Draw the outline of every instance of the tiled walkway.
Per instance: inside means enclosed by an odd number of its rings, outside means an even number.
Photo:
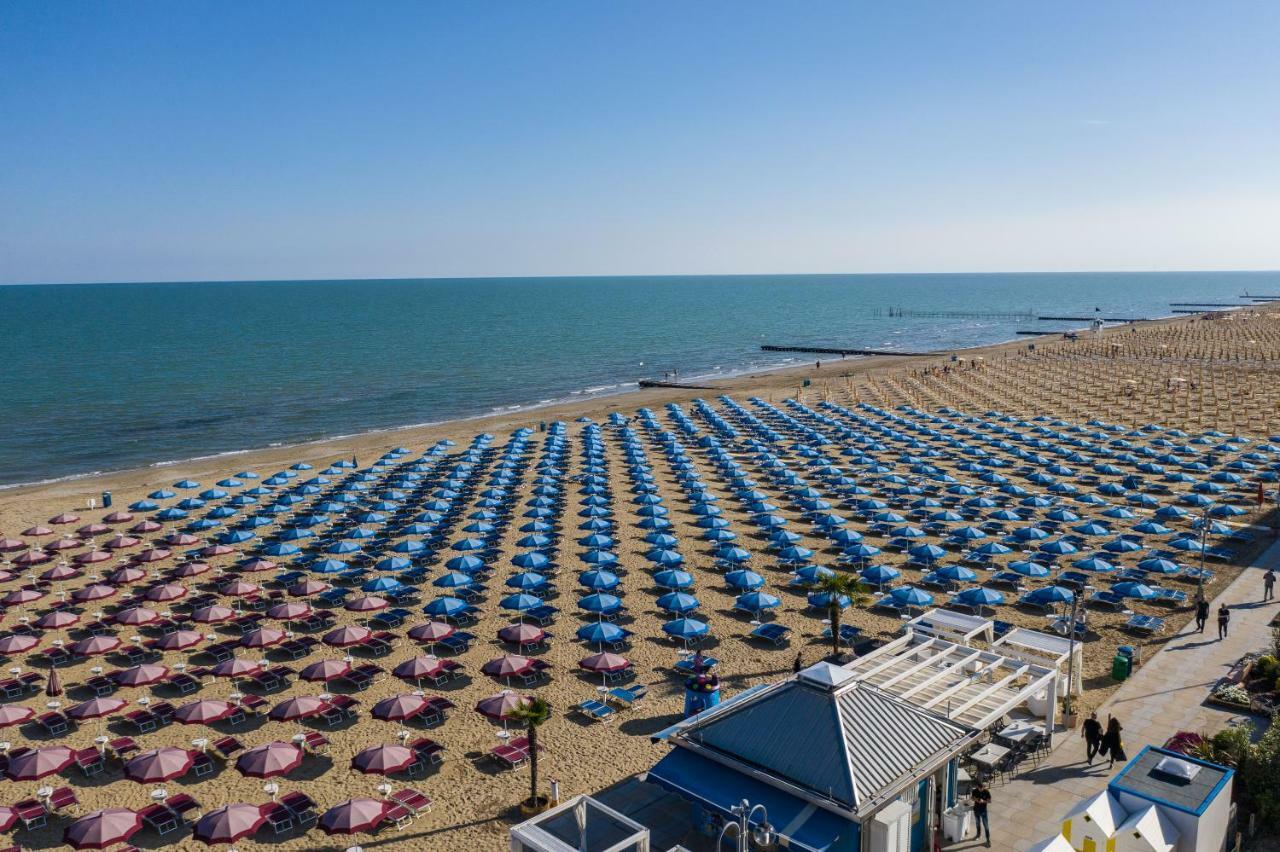
[[[1262,648],[1269,636],[1268,623],[1280,608],[1276,600],[1261,605],[1262,574],[1268,566],[1280,570],[1280,543],[1271,546],[1212,603],[1213,614],[1221,601],[1232,606],[1231,634],[1219,643],[1213,619],[1202,635],[1190,624],[1162,647],[1098,712],[1104,724],[1108,713],[1118,716],[1124,726],[1124,743],[1130,758],[1146,744],[1160,745],[1177,730],[1216,731],[1240,716],[1204,703],[1210,688],[1241,655]],[[1035,842],[1053,835],[1061,828],[1061,818],[1081,798],[1102,790],[1113,773],[1102,760],[1088,768],[1078,732],[1059,735],[1059,747],[1037,767],[1031,768],[1007,783],[994,786],[990,818],[995,840],[991,849],[1023,852]],[[974,840],[947,845],[947,849],[962,850],[982,846]]]

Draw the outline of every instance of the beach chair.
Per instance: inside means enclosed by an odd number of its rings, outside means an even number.
[[[676,671],[682,674],[694,674],[693,666],[695,655],[688,655],[676,661],[673,667]],[[708,656],[704,656],[702,662],[704,669],[708,669],[718,664],[718,659]]]
[[[299,791],[293,791],[282,796],[280,804],[287,809],[300,826],[308,826],[314,824],[317,818],[316,804],[309,796]]]
[[[886,595],[875,600],[872,604],[870,608],[884,611],[896,615],[900,615],[908,612],[909,608],[906,603],[900,601],[890,596]]]
[[[1113,611],[1119,611],[1125,607],[1125,602],[1124,598],[1108,590],[1100,590],[1090,595],[1086,602],[1091,605],[1109,609]]]
[[[573,706],[573,710],[593,721],[605,721],[614,715],[616,711],[611,707],[599,701],[592,699],[587,699]]]
[[[1016,603],[1020,606],[1041,611],[1047,613],[1053,611],[1055,604],[1051,601],[1047,601],[1040,599],[1034,599],[1030,597],[1030,592],[1019,597]]]
[[[199,802],[190,795],[186,793],[179,793],[167,799],[164,804],[180,819],[183,819],[187,813],[195,811],[198,819],[200,808]]]
[[[780,646],[787,641],[791,629],[783,625],[774,623],[760,624],[748,634],[749,638],[769,642],[776,646]]]
[[[1155,603],[1173,606],[1179,606],[1187,603],[1187,595],[1185,591],[1159,586],[1155,586],[1151,588],[1156,592],[1156,597],[1151,600]]]
[[[79,806],[79,802],[75,792],[71,787],[59,787],[51,793],[46,802],[46,808],[52,813],[67,809],[73,809]]]
[[[1124,628],[1138,635],[1152,635],[1162,631],[1165,626],[1165,619],[1154,616],[1135,614],[1124,623]]]
[[[48,814],[43,804],[35,799],[25,799],[15,804],[12,809],[25,829],[29,831],[46,827]]]
[[[90,747],[74,751],[74,762],[86,777],[101,773],[105,768],[105,759],[102,752],[99,752],[97,748]]]
[[[113,739],[107,743],[107,751],[118,760],[125,760],[129,755],[140,751],[140,747],[136,741],[131,737],[126,736]]]
[[[215,762],[214,758],[209,752],[200,752],[193,755],[192,770],[196,777],[202,777],[213,774],[217,768]]]
[[[390,798],[416,814],[430,811],[432,806],[432,800],[420,791],[410,788],[405,788],[392,793]]]
[[[1061,585],[1074,590],[1080,590],[1090,583],[1092,577],[1088,574],[1080,571],[1070,570],[1065,570],[1060,573],[1055,581],[1056,585]]]
[[[104,675],[97,675],[86,680],[83,685],[87,689],[96,697],[106,697],[112,695],[119,687],[115,680],[108,676]]]
[[[172,722],[176,709],[172,703],[164,701],[154,703],[150,706],[149,711],[155,717],[158,726],[166,726]]]
[[[424,767],[429,764],[442,764],[446,748],[433,740],[428,738],[421,738],[411,743],[410,747],[415,753],[418,759],[417,765]]]
[[[155,731],[158,726],[158,721],[150,712],[143,710],[137,710],[125,714],[124,718],[131,724],[138,733],[149,733]]]
[[[294,820],[292,812],[282,804],[277,802],[270,802],[260,806],[259,812],[266,820],[265,824],[270,827],[275,835],[285,834],[293,828]]]
[[[355,708],[359,702],[350,696],[338,695],[328,701],[328,707],[319,715],[331,728],[350,719],[355,719],[357,715]]]
[[[861,638],[861,630],[857,626],[846,624],[841,624],[839,631],[839,643],[846,646],[851,646]],[[826,627],[821,635],[823,639],[831,640],[831,627]]]
[[[489,755],[507,768],[515,769],[529,760],[529,754],[525,751],[510,745],[500,745],[490,749]]]
[[[402,804],[397,802],[388,807],[384,814],[384,821],[394,824],[397,829],[402,829],[412,823],[415,817],[414,812],[410,810]]]
[[[544,603],[543,605],[531,608],[524,613],[524,616],[535,621],[541,626],[545,627],[554,622],[555,618],[559,611],[556,607]]]
[[[1025,587],[1025,578],[1021,575],[1012,571],[998,571],[990,576],[985,584],[995,586],[1006,588],[1015,591],[1022,591]]]
[[[172,675],[167,681],[167,685],[179,695],[186,695],[191,694],[201,689],[202,683],[187,673],[183,672]]]
[[[382,612],[370,619],[369,626],[380,628],[385,630],[402,626],[408,618],[412,617],[413,613],[406,609],[400,608],[393,608]]]
[[[327,754],[331,742],[323,734],[317,731],[307,731],[304,734],[303,746],[310,752],[314,754]]]
[[[615,687],[606,694],[606,701],[627,709],[647,696],[647,686],[639,683],[628,687]]]
[[[444,639],[440,640],[437,644],[456,654],[460,654],[466,652],[469,648],[475,637],[471,634],[464,631],[457,631],[452,635]]]
[[[47,734],[54,737],[66,734],[70,729],[71,723],[69,719],[60,713],[51,711],[38,716],[35,721]]]
[[[240,751],[244,748],[243,744],[234,736],[225,736],[214,741],[210,747],[210,754],[225,761],[229,760],[232,756]]]

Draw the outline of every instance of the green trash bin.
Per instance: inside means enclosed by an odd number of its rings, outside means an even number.
[[[1119,681],[1124,681],[1130,676],[1132,661],[1129,656],[1118,652],[1114,657],[1111,675],[1114,680]]]

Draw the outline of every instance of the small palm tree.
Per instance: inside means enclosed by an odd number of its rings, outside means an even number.
[[[528,733],[530,760],[531,793],[529,801],[530,807],[538,808],[538,751],[537,736],[539,727],[551,718],[551,707],[547,701],[539,697],[532,697],[510,712],[510,719],[526,724]]]
[[[831,624],[833,654],[840,655],[840,597],[847,597],[853,606],[864,606],[869,600],[867,589],[856,576],[838,573],[819,577],[811,587],[813,591],[829,594],[828,614]]]

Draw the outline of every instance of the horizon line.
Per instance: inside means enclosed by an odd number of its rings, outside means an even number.
[[[789,277],[793,278],[941,276],[1008,275],[1061,276],[1065,275],[1252,274],[1280,273],[1280,269],[1090,269],[1068,270],[992,270],[901,272],[884,271],[866,272],[812,272],[806,273],[784,272],[743,273],[633,273],[611,274],[581,273],[549,275],[482,275],[361,277],[245,278],[166,280],[52,281],[26,281],[0,282],[0,287],[154,285],[184,285],[258,283],[262,284],[367,282],[371,283],[429,281],[478,281],[519,280],[538,281],[595,278],[631,279],[636,278],[744,278]]]

